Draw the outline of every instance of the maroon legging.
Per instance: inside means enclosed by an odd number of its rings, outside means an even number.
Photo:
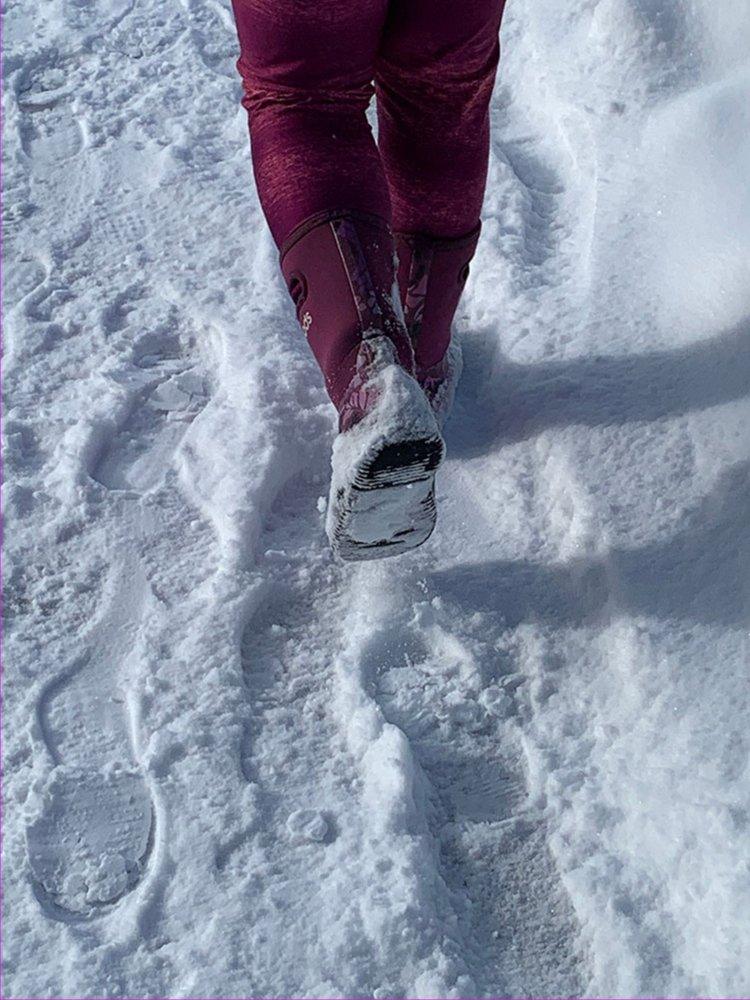
[[[453,238],[471,231],[478,223],[486,180],[489,139],[488,107],[499,55],[498,35],[504,0],[232,0],[242,52],[238,64],[245,90],[243,103],[249,113],[254,172],[261,203],[278,246],[303,221],[320,212],[342,209],[372,213],[389,221],[395,231]],[[377,96],[378,142],[376,147],[365,113],[373,92],[373,79]]]

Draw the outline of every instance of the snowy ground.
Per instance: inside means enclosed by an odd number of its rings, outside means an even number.
[[[494,144],[483,241],[459,323],[467,366],[450,428],[435,539],[413,556],[368,566],[335,564],[322,533],[334,418],[277,274],[275,256],[251,186],[232,23],[224,0],[7,0],[5,7],[5,663],[4,996],[165,996],[748,995],[750,991],[750,400],[750,20],[746,0],[510,0],[503,35],[505,58],[494,104]]]

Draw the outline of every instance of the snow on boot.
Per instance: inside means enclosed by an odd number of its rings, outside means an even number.
[[[438,425],[443,428],[453,407],[456,390],[463,368],[463,357],[460,345],[452,341],[442,359],[432,367],[420,370],[418,377],[420,385],[433,410]]]
[[[334,444],[332,464],[332,480],[326,528],[334,550],[345,560],[362,560],[395,555],[421,545],[432,533],[436,518],[434,475],[444,456],[444,444],[433,413],[421,387],[396,361],[392,342],[381,336],[364,338],[358,352],[357,372],[342,410],[344,419],[350,405],[361,415],[355,424],[339,435]]]
[[[398,262],[398,280],[406,325],[414,346],[416,375],[432,406],[439,424],[443,425],[452,406],[456,387],[462,368],[461,349],[451,342],[451,324],[469,272],[469,266],[476,249],[480,231],[478,226],[465,236],[453,239],[442,239],[419,234],[396,234]]]
[[[404,325],[395,273],[393,236],[387,224],[376,217],[334,212],[311,219],[296,230],[282,250],[282,269],[308,341],[325,377],[327,390],[339,413],[339,435],[334,445],[332,483],[326,528],[334,550],[344,559],[370,559],[398,553],[417,546],[428,538],[435,524],[434,474],[444,455],[444,445],[431,408],[414,376],[414,356],[411,340]]]

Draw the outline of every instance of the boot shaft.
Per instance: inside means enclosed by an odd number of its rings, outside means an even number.
[[[396,245],[398,260],[398,282],[406,326],[414,346],[417,374],[435,367],[445,358],[450,342],[452,322],[469,273],[469,266],[476,250],[480,229],[479,225],[465,236],[454,239],[441,239],[419,234],[396,234]]]
[[[342,212],[313,217],[296,229],[282,249],[281,267],[301,325],[324,376],[328,393],[339,411],[357,372],[357,358],[361,344],[370,337],[384,336],[393,344],[398,362],[411,374],[414,370],[413,348],[405,327],[396,283],[394,239],[388,224],[375,216]]]

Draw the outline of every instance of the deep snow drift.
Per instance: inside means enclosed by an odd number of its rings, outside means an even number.
[[[8,0],[5,10],[5,663],[4,994],[8,996],[348,996],[750,994],[750,649],[750,20],[746,0],[510,0],[503,32],[504,60],[494,103],[494,144],[482,242],[460,318],[465,366],[438,484],[440,514],[434,538],[416,554],[378,564],[338,565],[323,533],[334,418],[277,274],[275,255],[252,192],[231,19],[224,1]]]

